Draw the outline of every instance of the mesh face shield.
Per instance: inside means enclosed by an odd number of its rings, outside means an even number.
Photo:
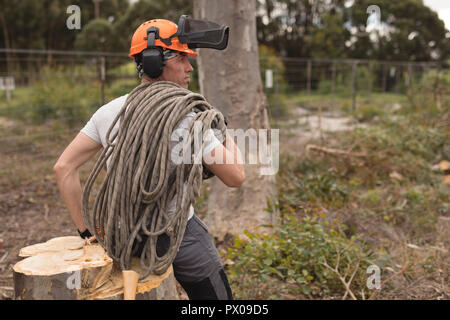
[[[222,50],[227,47],[229,34],[229,27],[220,25],[216,23],[204,20],[194,20],[185,15],[182,15],[179,20],[177,33],[176,35],[181,43],[187,44],[190,49],[201,48],[209,48],[218,50]]]
[[[229,27],[205,20],[198,20],[192,19],[185,15],[181,15],[176,32],[165,38],[161,36],[159,28],[166,27],[162,25],[155,26],[163,19],[148,21],[154,24],[145,30],[147,37],[142,37],[146,42],[147,48],[134,55],[137,66],[139,76],[142,77],[144,73],[151,78],[156,78],[162,74],[162,70],[166,61],[176,56],[173,51],[195,56],[198,55],[191,49],[200,48],[207,48],[219,50],[225,49],[228,45],[229,31]],[[136,46],[140,47],[139,42]]]

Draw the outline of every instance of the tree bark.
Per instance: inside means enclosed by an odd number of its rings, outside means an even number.
[[[211,0],[195,0],[194,5],[194,18],[199,19],[205,19],[230,27],[229,41],[227,49],[220,51],[208,49],[199,49],[198,63],[199,67],[199,80],[201,91],[208,101],[225,115],[228,121],[228,128],[247,130],[252,129],[270,129],[267,107],[267,100],[264,93],[260,73],[258,49],[256,34],[256,1],[235,0],[231,1]],[[228,188],[216,177],[212,178],[207,213],[205,220],[214,236],[221,241],[227,233],[242,234],[245,228],[251,230],[260,225],[269,225],[276,222],[276,214],[271,214],[266,211],[267,205],[267,197],[276,197],[274,175],[260,175],[261,164],[248,164],[246,160],[245,169],[246,180],[241,188]],[[241,149],[241,153],[248,155],[248,150]]]
[[[113,262],[99,244],[84,245],[84,241],[79,237],[62,237],[52,239],[47,242],[23,248],[18,255],[26,258],[15,264],[13,268],[15,299],[20,300],[123,300],[123,284],[121,270]],[[164,275],[159,276],[151,275],[138,283],[136,294],[136,300],[174,300],[179,299],[171,266]],[[131,265],[133,270],[140,271],[140,261],[136,258]]]
[[[5,43],[5,48],[7,49],[11,49],[11,44],[10,46],[9,38],[8,27],[6,21],[2,12],[1,11],[3,11],[3,8],[0,7],[0,24],[2,26],[4,39]],[[6,58],[6,71],[8,76],[10,76],[12,71],[10,59],[10,55],[7,51],[5,54]]]

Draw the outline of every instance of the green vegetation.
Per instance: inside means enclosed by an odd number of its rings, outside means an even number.
[[[341,278],[355,273],[351,287],[363,288],[366,277],[365,270],[372,263],[366,246],[360,244],[354,236],[348,239],[343,232],[344,226],[336,220],[328,222],[323,214],[306,216],[299,220],[292,216],[285,216],[285,222],[272,234],[268,235],[246,232],[248,240],[235,240],[234,246],[228,249],[228,259],[232,260],[229,268],[230,280],[235,290],[238,299],[279,299],[286,295],[298,298],[302,297],[309,298],[341,294],[345,293]]]
[[[315,153],[305,153],[298,158],[282,153],[277,178],[278,202],[268,204],[268,212],[279,210],[281,216],[280,225],[274,228],[271,235],[248,231],[245,238],[238,238],[225,256],[232,286],[238,298],[253,299],[351,298],[350,290],[356,299],[367,298],[375,292],[366,288],[367,266],[375,264],[383,270],[399,270],[404,265],[395,287],[388,283],[384,286],[384,297],[409,296],[402,288],[417,279],[443,279],[438,271],[446,268],[444,245],[438,231],[438,216],[447,216],[450,209],[449,198],[449,186],[442,183],[443,173],[433,168],[442,160],[450,160],[450,144],[444,122],[450,111],[448,95],[442,94],[440,108],[436,104],[435,92],[426,88],[433,74],[427,74],[408,96],[388,94],[375,94],[358,97],[358,109],[354,111],[346,107],[346,97],[299,94],[287,97],[291,110],[297,106],[314,110],[321,106],[328,105],[328,111],[333,111],[331,101],[341,112],[367,125],[350,131],[334,133],[325,140],[327,147],[365,154],[361,157],[351,156],[346,157]],[[348,292],[341,279],[345,273],[348,279],[355,270]],[[428,103],[420,107],[408,101],[419,97]],[[343,252],[336,272],[325,266],[324,262],[334,270],[338,253]],[[384,279],[395,272],[386,272]],[[447,86],[444,79],[441,84]]]
[[[406,285],[425,276],[441,277],[437,275],[445,266],[442,242],[438,242],[438,217],[449,215],[449,186],[442,184],[442,173],[432,168],[441,161],[450,159],[450,146],[446,124],[450,108],[449,99],[444,90],[449,84],[447,75],[442,76],[435,86],[436,74],[427,73],[406,95],[386,94],[359,95],[357,109],[352,111],[350,98],[345,95],[327,95],[312,91],[311,95],[303,94],[281,93],[276,97],[286,102],[287,118],[293,109],[300,106],[313,112],[320,107],[325,111],[343,114],[366,126],[325,137],[326,146],[365,155],[344,157],[317,153],[303,153],[299,158],[282,153],[277,177],[278,201],[268,204],[268,212],[280,211],[280,224],[274,227],[271,235],[249,230],[244,238],[237,238],[223,256],[236,298],[247,299],[278,299],[367,298],[374,293],[366,287],[368,265],[376,264],[384,271],[383,280],[392,274],[388,270],[398,271],[404,263],[404,256],[410,263],[401,273]],[[19,88],[13,92],[11,104],[7,105],[4,99],[0,102],[0,117],[27,121],[47,131],[57,131],[83,123],[100,105],[100,84],[94,71],[86,72],[80,65],[73,70],[59,69],[45,69],[40,80],[27,88]],[[105,83],[105,101],[127,93],[138,84],[133,62],[108,70],[110,78],[126,74],[127,76]],[[32,150],[44,143],[41,137],[26,137],[12,147]],[[384,298],[392,292],[397,297],[402,286],[396,283],[396,290],[387,284],[383,290]],[[196,204],[196,211],[203,213],[208,193],[205,189],[204,195]],[[24,126],[16,126],[6,133],[10,135],[24,135]],[[2,144],[6,152],[12,148],[7,141]],[[58,139],[54,135],[44,138],[56,143]],[[19,175],[11,175],[10,180],[19,179]],[[76,77],[83,74],[92,78]],[[412,244],[405,250],[404,243]],[[349,283],[348,290],[343,282]],[[427,248],[420,251],[416,247]],[[279,62],[268,60],[272,64]]]

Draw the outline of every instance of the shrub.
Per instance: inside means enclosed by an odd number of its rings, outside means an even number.
[[[46,68],[41,71],[41,79],[33,85],[29,104],[31,105],[28,111],[28,116],[35,122],[39,123],[49,119],[61,119],[69,125],[73,125],[87,119],[92,112],[94,110],[100,106],[100,91],[98,87],[91,84],[78,82],[71,77],[63,68],[53,70]]]
[[[245,233],[249,240],[236,239],[233,247],[228,249],[227,259],[233,261],[229,267],[230,281],[233,286],[238,288],[249,288],[248,279],[256,280],[263,285],[256,298],[263,299],[274,296],[267,284],[281,286],[283,282],[288,284],[288,290],[284,286],[283,291],[298,295],[300,294],[314,296],[342,294],[346,291],[339,277],[347,274],[347,282],[350,275],[356,272],[350,288],[365,288],[367,266],[371,264],[370,255],[364,243],[359,243],[356,237],[346,238],[343,232],[344,226],[336,221],[329,222],[322,216],[314,215],[305,217],[299,220],[291,216],[287,218],[287,222],[281,225],[270,235],[246,232]],[[255,296],[248,296],[249,290],[240,291],[235,289],[239,298],[251,299]],[[337,266],[336,272],[332,270]]]
[[[288,114],[287,98],[281,93],[285,93],[288,87],[285,77],[285,68],[283,62],[274,50],[261,44],[259,47],[260,67],[261,77],[268,99],[269,110],[271,115],[276,118],[286,117]],[[265,88],[265,79],[266,75],[265,73],[267,69],[273,70],[273,88]]]

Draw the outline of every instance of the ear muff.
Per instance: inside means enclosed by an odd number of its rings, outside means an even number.
[[[142,55],[142,63],[143,69],[145,74],[152,78],[158,78],[162,74],[165,63],[164,59],[163,50],[161,47],[155,47],[155,39],[159,37],[159,29],[155,27],[150,27],[147,31],[147,49],[143,50]]]

